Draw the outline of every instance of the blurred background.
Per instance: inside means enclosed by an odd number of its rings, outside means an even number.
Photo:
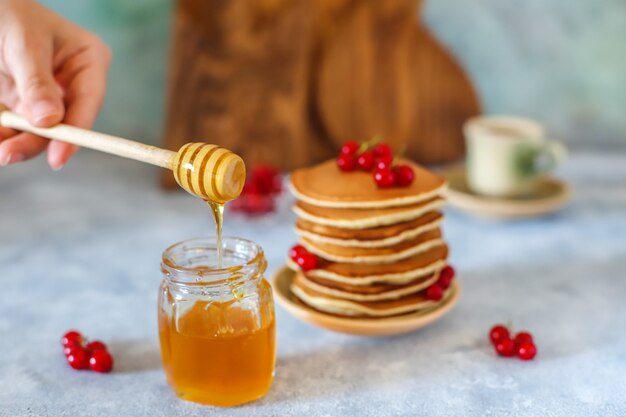
[[[626,118],[622,117],[626,104],[626,55],[624,47],[626,36],[626,2],[622,0],[530,0],[522,2],[511,0],[426,0],[423,19],[435,35],[456,56],[470,76],[478,92],[485,112],[528,116],[545,123],[551,136],[580,148],[601,146],[612,147],[626,143]],[[58,0],[41,0],[43,4],[100,35],[114,50],[107,101],[95,128],[151,143],[158,143],[162,138],[165,103],[165,95],[172,2],[168,0],[93,0],[77,2]]]

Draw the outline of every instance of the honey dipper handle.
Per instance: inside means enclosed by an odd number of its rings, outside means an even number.
[[[35,134],[39,136],[64,142],[151,164],[166,168],[171,169],[170,162],[176,153],[171,151],[144,144],[123,138],[62,124],[49,128],[41,128],[33,126],[23,117],[0,107],[0,125],[6,127]]]

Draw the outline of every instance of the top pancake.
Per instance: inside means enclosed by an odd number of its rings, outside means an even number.
[[[409,187],[396,187],[385,189],[378,188],[371,172],[356,171],[352,172],[341,172],[333,159],[312,167],[294,171],[290,180],[290,188],[297,198],[307,203],[321,207],[344,208],[375,208],[401,206],[413,204],[432,199],[444,193],[446,185],[446,180],[420,166],[404,159],[399,159],[399,163],[411,165],[415,173],[415,179]]]

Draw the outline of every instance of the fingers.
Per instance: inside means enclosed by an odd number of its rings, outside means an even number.
[[[64,107],[61,94],[53,76],[53,38],[45,39],[24,33],[21,37],[18,37],[8,52],[9,56],[7,62],[11,70],[20,100],[21,106],[25,111],[25,115],[32,124],[41,127],[49,127],[60,122],[64,116]]]
[[[0,143],[4,140],[14,136],[18,134],[18,132],[12,129],[2,126],[0,126]]]
[[[57,141],[51,141],[48,147],[48,163],[53,170],[60,170],[78,150],[78,147],[76,146]]]
[[[0,167],[28,160],[36,156],[44,150],[48,145],[49,141],[45,139],[26,133],[22,133],[0,142]]]

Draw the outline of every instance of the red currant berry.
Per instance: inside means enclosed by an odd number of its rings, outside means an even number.
[[[414,171],[410,166],[406,165],[399,165],[394,168],[397,178],[397,184],[403,187],[408,187],[414,181],[415,175]]]
[[[382,143],[377,145],[374,148],[374,152],[377,157],[389,156],[393,156],[393,151],[389,144]]]
[[[371,151],[365,151],[358,157],[357,162],[358,165],[361,170],[366,171],[371,171],[373,168],[375,164],[375,157],[373,152]]]
[[[289,252],[289,258],[295,262],[296,262],[297,258],[306,253],[307,253],[306,247],[305,249],[304,246],[298,244],[292,247]]]
[[[268,165],[258,165],[253,168],[247,183],[253,184],[260,194],[274,194],[280,192],[281,188],[281,181],[280,172],[274,168]]]
[[[456,274],[455,269],[450,265],[446,265],[441,271],[440,275],[449,278],[454,278]]]
[[[74,345],[79,345],[83,343],[84,339],[82,335],[78,331],[72,330],[70,331],[69,331],[63,336],[61,340],[61,344],[65,347],[65,346]]]
[[[75,347],[75,348],[67,357],[67,361],[70,366],[76,370],[87,369],[89,365],[89,355],[87,351],[83,348],[79,347]]]
[[[85,349],[89,352],[94,352],[100,350],[107,350],[107,346],[102,342],[97,340],[89,342],[85,345]]]
[[[110,372],[113,367],[113,359],[110,353],[106,350],[97,350],[92,353],[89,359],[89,367],[92,371],[103,373]]]
[[[308,271],[317,268],[317,257],[313,254],[309,253],[305,253],[303,254],[297,258],[296,262],[300,267],[303,271]]]
[[[525,360],[531,360],[536,356],[537,352],[536,346],[531,342],[525,342],[523,343],[517,347],[517,355],[520,359]]]
[[[63,350],[64,355],[67,357],[71,354],[77,350],[81,350],[85,349],[80,345],[76,344],[74,345],[69,345],[64,347]]]
[[[374,179],[376,183],[379,188],[389,188],[393,187],[396,183],[396,176],[394,172],[390,169],[377,169],[374,174]]]
[[[441,286],[445,289],[449,288],[455,276],[454,269],[450,266],[446,266],[441,270],[437,284]]]
[[[501,356],[510,357],[514,355],[516,351],[516,347],[514,341],[508,338],[500,340],[495,346],[496,353]]]
[[[517,333],[514,338],[515,343],[519,346],[523,344],[524,343],[534,343],[532,335],[528,332],[524,331]]]
[[[336,162],[339,169],[345,172],[349,172],[355,170],[357,166],[357,158],[352,154],[342,154],[337,158]]]
[[[510,339],[510,334],[509,329],[502,325],[497,325],[493,327],[492,327],[489,334],[489,337],[492,343],[495,344],[505,339]]]
[[[444,289],[438,285],[434,284],[427,288],[426,292],[426,296],[429,300],[438,301],[442,299],[443,297]]]
[[[360,146],[356,141],[346,141],[342,146],[341,150],[341,154],[352,155],[356,153],[359,150]]]
[[[391,168],[393,163],[393,157],[391,156],[384,156],[380,157],[376,158],[375,168],[378,169],[384,169]]]

